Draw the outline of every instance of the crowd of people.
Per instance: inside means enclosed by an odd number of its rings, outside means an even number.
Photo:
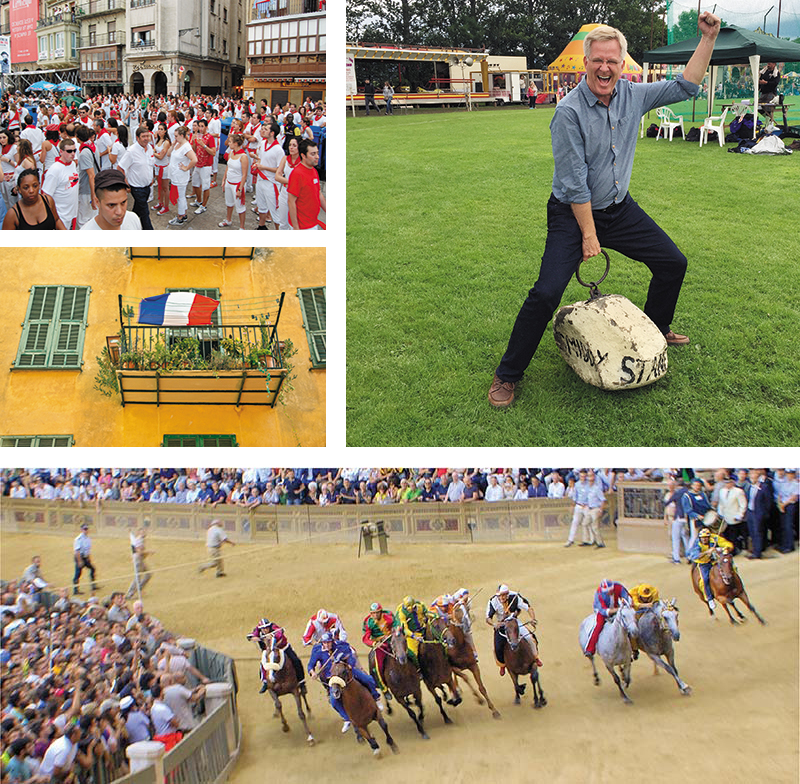
[[[212,468],[170,469],[37,469],[32,471],[4,469],[0,475],[0,494],[20,498],[32,497],[91,503],[104,500],[161,503],[194,504],[211,507],[232,504],[254,508],[260,505],[283,505],[384,504],[440,501],[444,502],[521,500],[539,497],[574,498],[576,482],[580,481],[580,469],[498,468],[453,469],[449,468]],[[695,476],[692,469],[623,469],[593,469],[605,491],[614,490],[618,481],[662,481],[670,475]]]
[[[57,596],[42,590],[41,562],[36,555],[20,579],[3,584],[0,596],[1,633],[0,668],[3,684],[0,754],[3,782],[26,784],[109,781],[127,773],[125,750],[130,743],[155,739],[170,747],[198,725],[207,678],[190,664],[187,652],[157,619],[145,612],[140,600],[129,604],[121,592],[112,593],[103,603],[93,597],[83,604],[69,598],[66,587]]]
[[[223,228],[232,225],[232,212],[236,209],[239,229],[245,230],[248,195],[260,229],[324,229],[317,216],[326,206],[320,183],[318,136],[326,126],[325,103],[308,98],[300,107],[292,103],[273,105],[223,96],[155,96],[106,95],[68,106],[68,100],[42,99],[34,118],[20,95],[4,95],[0,107],[0,164],[2,168],[0,218],[4,229],[85,230],[152,229],[151,210],[162,216],[175,212],[168,225],[178,227],[187,224],[189,207],[198,215],[207,211],[213,188],[223,194],[228,216],[217,224]],[[228,131],[225,154],[221,155],[223,124]]]

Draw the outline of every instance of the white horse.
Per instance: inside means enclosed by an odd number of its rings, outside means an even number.
[[[613,678],[626,704],[632,704],[632,700],[628,697],[622,684],[623,679],[626,688],[630,683],[630,672],[632,656],[632,649],[629,637],[637,635],[635,611],[625,602],[611,620],[607,620],[599,637],[595,651],[600,655]],[[580,629],[579,640],[582,652],[585,651],[595,620],[596,613],[592,613],[583,620]],[[594,656],[590,656],[595,686],[601,682],[594,663]],[[620,675],[615,672],[615,667],[619,669]]]
[[[687,696],[691,694],[691,687],[680,679],[675,663],[673,641],[680,641],[680,632],[678,626],[678,609],[674,598],[668,602],[659,601],[652,607],[641,610],[636,614],[639,648],[645,652],[656,665],[660,666],[674,678],[681,693]]]

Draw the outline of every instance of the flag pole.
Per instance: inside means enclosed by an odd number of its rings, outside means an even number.
[[[137,559],[136,558],[136,548],[142,544],[138,539],[131,531],[129,534],[131,546],[131,550],[134,572],[134,577],[139,601],[141,602],[142,600],[140,581]]]

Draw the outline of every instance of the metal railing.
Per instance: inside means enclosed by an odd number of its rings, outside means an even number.
[[[79,38],[79,48],[84,48],[105,45],[125,45],[125,34],[123,30],[108,33],[84,35]]]
[[[130,0],[130,8],[136,8],[148,6],[156,4],[156,0]]]
[[[252,13],[251,21],[270,19],[287,16],[292,16],[313,13],[317,13],[321,10],[326,10],[324,2],[321,9],[319,0],[289,0],[285,3],[280,2],[270,4],[265,0],[262,2],[258,2],[254,5]],[[270,5],[282,5],[282,7],[274,8],[270,8]]]
[[[147,370],[238,370],[266,366],[282,367],[282,355],[276,327],[265,325],[235,325],[192,327],[169,327],[133,325],[123,327],[120,348],[120,364],[124,369]],[[275,362],[269,362],[267,357],[271,357]]]
[[[58,14],[51,17],[45,17],[37,21],[37,29],[39,29],[56,25],[69,24],[79,25],[80,23],[76,13],[68,13],[66,14]]]

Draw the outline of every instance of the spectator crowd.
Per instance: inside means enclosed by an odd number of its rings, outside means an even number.
[[[57,596],[45,591],[37,556],[20,580],[3,583],[0,595],[1,632],[0,673],[3,682],[0,751],[3,783],[107,782],[127,773],[125,750],[132,742],[157,739],[169,748],[198,724],[207,679],[188,662],[187,653],[170,633],[136,601],[130,607],[122,593],[115,592],[102,603],[94,597],[84,604],[69,599],[66,588]]]
[[[68,106],[69,99],[41,99],[37,112],[31,112],[20,95],[5,95],[0,103],[0,164],[2,168],[0,218],[4,229],[152,229],[151,210],[165,217],[176,207],[169,224],[178,228],[188,222],[187,210],[190,206],[197,216],[207,211],[213,188],[225,202],[227,216],[218,226],[231,226],[233,209],[237,212],[239,228],[244,229],[248,196],[259,224],[250,228],[303,229],[320,228],[317,215],[326,207],[320,184],[320,137],[324,137],[326,118],[324,102],[307,99],[300,107],[292,103],[272,105],[222,95],[158,96],[106,95]],[[129,194],[132,199],[132,212],[127,211]],[[220,147],[227,138],[224,157]],[[221,156],[225,167],[219,170]]]

